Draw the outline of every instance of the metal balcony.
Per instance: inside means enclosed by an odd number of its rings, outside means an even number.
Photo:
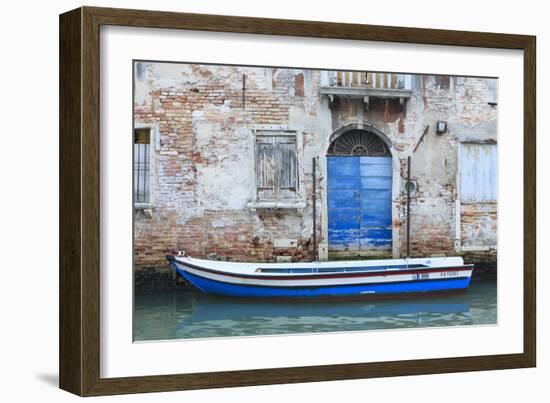
[[[351,71],[350,71],[321,71],[321,82],[320,93],[329,96],[332,101],[334,96],[339,96],[351,98],[363,98],[368,106],[369,97],[388,98],[399,98],[402,103],[412,96],[412,75],[404,74]]]

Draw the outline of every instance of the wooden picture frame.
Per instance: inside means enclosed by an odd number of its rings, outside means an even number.
[[[536,211],[536,118],[536,41],[534,36],[320,22],[240,17],[87,7],[83,7],[60,15],[60,346],[60,388],[79,395],[85,396],[289,383],[440,373],[532,367],[536,365]],[[100,371],[99,258],[100,232],[99,227],[100,181],[99,165],[100,63],[100,28],[107,25],[309,37],[523,50],[524,54],[524,182],[523,353],[400,361],[313,366],[119,378],[100,378]]]

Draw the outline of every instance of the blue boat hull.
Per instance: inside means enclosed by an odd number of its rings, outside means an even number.
[[[470,277],[451,278],[447,279],[421,280],[410,281],[345,285],[317,286],[299,287],[263,286],[235,284],[217,281],[189,273],[176,267],[177,271],[192,284],[206,293],[235,297],[275,298],[349,298],[402,295],[449,292],[465,290],[469,286]]]

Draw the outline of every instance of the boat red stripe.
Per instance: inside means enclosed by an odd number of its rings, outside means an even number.
[[[361,277],[389,276],[407,274],[415,274],[441,272],[471,270],[473,269],[473,265],[419,269],[383,271],[361,272],[328,273],[326,274],[306,274],[266,276],[267,275],[255,275],[231,273],[205,268],[191,264],[187,262],[181,262],[176,259],[176,262],[194,269],[207,272],[231,277],[257,279],[268,280],[294,280],[338,278]]]

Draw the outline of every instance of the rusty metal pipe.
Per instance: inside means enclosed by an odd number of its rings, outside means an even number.
[[[411,176],[411,156],[408,156],[407,160],[408,166],[408,174],[406,188],[407,186],[407,258],[411,257],[410,256],[410,208]]]
[[[316,160],[314,156],[312,159],[312,194],[313,226],[313,261],[317,261],[317,235],[316,212]]]

